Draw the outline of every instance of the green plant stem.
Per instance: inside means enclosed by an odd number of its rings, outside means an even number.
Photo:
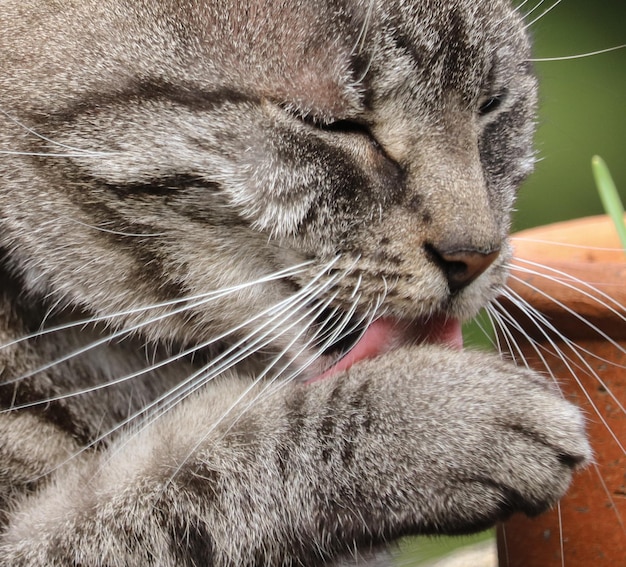
[[[599,194],[606,212],[611,218],[617,230],[623,248],[626,250],[626,226],[624,220],[624,208],[611,175],[607,166],[603,159],[595,155],[592,159],[592,169]]]

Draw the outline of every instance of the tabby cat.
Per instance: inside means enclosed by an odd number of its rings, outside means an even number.
[[[567,489],[573,471],[591,458],[581,416],[544,378],[491,355],[461,350],[460,324],[497,296],[507,278],[509,217],[518,185],[532,171],[536,89],[524,21],[504,0],[0,0],[0,392],[1,565],[17,566],[308,566],[364,563],[389,542],[406,534],[458,534],[483,529],[517,511],[535,515],[556,502]]]

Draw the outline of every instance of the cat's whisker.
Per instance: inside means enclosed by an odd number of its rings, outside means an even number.
[[[615,513],[618,522],[623,532],[626,534],[626,527],[620,512],[610,491],[603,477],[598,463],[594,462],[592,464],[597,475],[598,479],[602,486],[603,491],[611,505],[611,506]]]
[[[521,284],[538,293],[543,297],[551,301],[565,312],[573,316],[594,332],[600,337],[611,345],[619,352],[626,354],[626,350],[610,336],[572,309],[529,282],[511,273],[511,279],[517,281]],[[581,291],[581,293],[596,301],[602,306],[624,320],[624,316],[612,308],[591,295]],[[560,280],[552,280],[578,291],[576,287],[568,285]],[[555,333],[559,334],[565,342],[571,342],[565,337],[553,328]],[[538,315],[539,311],[535,310]]]
[[[97,445],[120,430],[137,421],[140,417],[145,416],[143,422],[125,441],[121,446],[117,448],[118,451],[135,436],[147,428],[183,400],[213,379],[226,371],[234,365],[289,330],[289,327],[282,327],[283,323],[293,314],[294,302],[289,302],[281,312],[287,314],[273,326],[272,330],[281,329],[281,333],[268,339],[257,348],[253,349],[260,341],[259,337],[251,344],[246,344],[252,336],[259,331],[258,327],[252,332],[219,356],[213,359],[184,380],[107,431],[101,434],[49,470],[30,480],[34,482],[61,468],[84,452]],[[319,292],[314,289],[312,293],[308,284],[306,294],[298,298],[300,304],[305,305]],[[331,283],[326,282],[319,287],[323,290],[327,286],[333,285],[335,281],[331,278]],[[263,326],[266,326],[279,317],[279,313],[275,313],[271,321],[266,321]],[[216,363],[227,357],[231,353],[235,353],[227,360],[222,362],[215,368]],[[261,338],[265,338],[271,334],[269,330]],[[319,279],[325,272],[321,272],[315,278]]]
[[[530,8],[527,12],[523,12],[522,8],[523,8],[524,4],[525,6],[529,0],[524,0],[515,10],[516,12],[523,13],[523,18],[528,18],[531,14],[537,10],[544,4],[545,0],[538,0],[538,2]]]
[[[563,526],[561,505],[559,500],[556,505],[558,525],[559,537],[560,555],[561,563],[561,567],[565,567],[565,558],[564,541]]]
[[[551,354],[558,356],[563,363],[568,372],[577,383],[581,392],[588,402],[596,415],[622,452],[626,455],[626,450],[620,440],[614,432],[584,387],[574,370],[573,365],[578,366],[579,369],[584,370],[572,361],[558,346],[550,335],[549,331],[560,337],[586,368],[585,372],[594,377],[620,409],[625,412],[624,407],[610,389],[606,387],[598,375],[577,351],[574,345],[555,328],[546,318],[509,288],[509,300],[519,309],[526,314],[538,330],[550,345],[552,350],[537,344],[538,347]],[[550,372],[550,367],[546,364],[546,369]]]
[[[346,335],[349,335],[361,326],[362,330],[351,346],[354,346],[363,336],[375,319],[381,316],[380,309],[386,295],[382,294],[378,296],[377,301],[366,310],[362,317],[355,321],[347,330]],[[357,298],[353,307],[346,313],[345,324],[340,324],[336,333],[329,337],[327,341],[318,347],[319,353],[323,352],[333,345],[337,340],[341,340],[341,334],[346,330],[346,326],[352,321],[353,314],[356,309],[359,299]]]
[[[493,341],[496,352],[502,357],[503,352],[502,345],[499,334],[497,333],[497,329],[501,328],[502,324],[494,310],[489,304],[485,309],[485,312],[489,320],[491,327],[494,331],[494,337]],[[484,331],[487,335],[486,330]]]
[[[552,350],[543,346],[540,341],[534,339],[512,315],[507,313],[503,305],[497,304],[501,312],[513,329],[526,339],[528,343],[532,345],[546,370],[551,373],[550,365],[538,349],[544,350],[545,352],[557,354],[563,363],[567,365],[574,378],[576,376],[571,367],[572,366],[581,371],[586,372],[588,371],[569,357],[556,345],[555,340],[549,336],[548,331],[552,332],[559,339],[580,358],[579,354],[576,350],[578,346],[561,333],[544,315],[526,301],[518,294],[511,289],[508,289],[503,292],[503,297],[505,297],[531,321],[534,326],[549,343]]]
[[[494,337],[485,326],[484,317],[487,317],[487,325],[490,325],[492,329],[495,329],[494,324],[495,324],[491,315],[487,307],[482,310],[480,314],[473,319],[473,321],[479,329],[483,335],[489,342],[491,346],[496,352],[500,352],[500,344],[496,333]]]
[[[294,304],[274,315],[274,319],[286,312],[286,316],[281,319],[264,335],[254,340],[257,342],[269,338],[258,348],[262,348],[273,341],[278,337],[284,335],[294,327],[306,320],[311,321],[317,320],[324,312],[336,299],[338,291],[325,298],[323,302],[313,308],[306,311],[299,317],[295,320],[289,321],[293,316],[294,311],[309,304],[312,298],[316,298],[327,292],[345,274],[340,274],[333,277],[322,284],[310,294],[311,297],[304,297],[300,302],[301,306],[294,305]],[[223,373],[228,370],[230,366],[211,369],[212,374],[218,375]],[[301,335],[308,331],[308,324],[298,333],[295,340],[299,339]],[[265,368],[259,377],[262,378],[271,370],[272,366]],[[247,341],[240,341],[247,347],[253,346]],[[238,348],[231,348],[232,351],[238,356]],[[272,334],[277,330],[281,331],[277,334]],[[290,345],[284,348],[290,348]],[[287,321],[288,325],[284,326]],[[318,332],[322,332],[321,328]]]
[[[58,155],[46,153],[18,152],[0,151],[0,153],[15,155],[34,155],[46,157],[108,157],[120,154],[117,152],[95,152],[91,150],[86,150],[76,147],[70,146],[54,140],[39,133],[12,116],[0,107],[0,113],[20,128],[32,135],[54,146],[68,150],[70,152],[76,152],[73,154],[60,154]]]
[[[581,59],[599,55],[608,53],[626,48],[626,44],[619,45],[599,50],[578,54],[567,56],[563,56],[540,58],[533,58],[527,60],[534,63],[543,62],[564,61]]]
[[[529,369],[529,365],[524,354],[514,336],[512,330],[516,331],[527,340],[540,360],[546,371],[551,377],[554,382],[558,385],[557,381],[548,362],[542,352],[542,347],[540,343],[531,337],[529,333],[506,311],[502,305],[495,303],[492,307],[494,315],[499,323],[500,330],[507,335],[507,347],[515,363],[517,364],[517,360],[511,348],[514,348],[524,365]],[[515,298],[509,298],[513,303]]]
[[[518,13],[522,13],[522,10],[524,7],[530,0],[524,0],[517,5],[516,5],[513,11],[513,12]],[[540,2],[542,1],[544,0],[540,0]]]
[[[144,237],[148,238],[165,236],[169,233],[165,232],[157,233],[131,233],[108,229],[101,227],[91,225],[77,220],[70,217],[65,217],[70,221],[81,226],[92,229],[96,231],[119,236],[130,237],[135,237],[139,238]]]
[[[559,241],[540,239],[527,237],[514,236],[510,239],[513,244],[517,242],[526,242],[540,244],[555,247],[573,249],[577,249],[587,251],[600,251],[623,252],[623,248],[609,247],[603,247],[572,243],[568,242],[557,242]],[[530,263],[532,263],[532,261],[525,259],[516,257],[516,261],[520,261]],[[547,266],[537,263],[536,265],[547,269]],[[564,273],[570,277],[573,277],[571,275]]]
[[[498,541],[498,547],[499,549],[501,544],[504,550],[504,555],[506,559],[506,565],[510,565],[510,556],[508,547],[506,530],[507,526],[505,522],[501,522],[499,526],[501,537],[501,541],[502,542]],[[500,549],[497,550],[500,552]]]
[[[323,323],[279,371],[275,372],[273,377],[269,381],[265,382],[263,388],[246,404],[241,407],[239,405],[253,388],[260,383],[275,365],[310,328],[310,324],[303,327],[296,337],[274,359],[254,381],[252,385],[237,399],[198,443],[190,455],[203,443],[219,423],[237,407],[239,411],[238,415],[233,419],[231,425],[223,435],[234,426],[239,419],[265,395],[269,395],[278,391],[300,375],[323,354],[326,349],[331,346],[350,323],[360,299],[359,295],[354,300],[350,309],[346,311],[338,322],[334,317],[335,310],[331,311],[326,320],[331,322],[331,328],[335,325],[336,331],[329,336],[320,347],[319,338],[329,331]],[[307,313],[309,321],[316,321],[321,314],[325,312],[335,299],[336,293],[325,301],[316,309],[316,313]],[[313,354],[305,361],[301,363],[287,376],[283,375],[284,371],[290,367],[293,360],[300,357],[305,350],[312,350]],[[363,320],[368,319],[368,327],[380,304],[380,300],[370,314],[365,314],[360,321],[351,326],[356,329]],[[204,385],[207,380],[203,380],[194,390]],[[352,295],[358,292],[359,280]],[[344,277],[352,268],[354,264],[343,273]],[[176,476],[177,470],[171,475],[171,479]],[[180,463],[179,469],[184,464]],[[295,324],[302,322],[298,320]]]
[[[527,13],[524,13],[522,9],[526,6],[527,3],[531,1],[532,0],[524,0],[518,4],[514,9],[513,11],[516,13],[521,13],[525,16],[527,16]],[[539,6],[545,1],[543,0],[539,0],[537,5],[534,6],[529,12],[531,13]]]
[[[558,381],[543,352],[548,350],[540,344],[541,343],[531,337],[529,333],[506,311],[502,305],[497,304],[492,307],[497,310],[502,332],[505,332],[508,338],[507,345],[511,353],[511,342],[520,359],[526,368],[531,368],[524,353],[521,348],[512,331],[515,331],[523,337],[531,347],[540,361],[546,372],[562,394],[561,389]],[[518,365],[518,361],[512,353],[513,361]],[[562,353],[558,351],[560,358]],[[513,303],[515,299],[510,299]],[[520,305],[519,309],[523,309]]]
[[[536,270],[518,265],[512,265],[511,270],[541,277],[570,289],[590,299],[599,305],[626,322],[626,313],[622,304],[614,298],[589,282],[583,280],[561,270],[535,262],[518,258],[518,262],[540,269]],[[615,307],[610,306],[611,302]]]
[[[555,0],[552,5],[551,5],[539,15],[530,22],[525,24],[525,29],[529,29],[545,16],[560,4],[563,0]],[[539,5],[543,3],[543,0],[542,1]]]
[[[304,368],[299,365],[288,377],[284,377],[282,373],[292,364],[294,358],[296,358],[314,344],[319,335],[324,331],[321,327],[294,354],[281,369],[273,373],[274,374],[264,385],[263,389],[247,404],[240,409],[240,413],[231,426],[235,424],[238,418],[245,413],[246,410],[254,406],[261,397],[263,393],[269,392],[272,385],[279,381],[280,386],[285,385],[303,372]],[[254,385],[262,383],[266,377],[274,368],[277,364],[290,350],[309,330],[309,325],[304,325],[294,338],[274,358],[254,380]],[[314,313],[310,312],[306,314],[307,318],[313,322],[336,298],[336,293],[317,308]],[[322,350],[317,350],[304,365],[306,367],[310,366],[321,354]],[[304,317],[293,322],[292,327],[302,322]],[[233,411],[240,400],[227,411],[229,412]]]
[[[360,274],[350,298],[352,302],[351,308],[343,312],[342,316],[337,322],[334,315],[340,310],[336,307],[326,318],[326,322],[331,322],[330,328],[326,327],[324,323],[319,326],[319,333],[316,332],[316,336],[322,339],[315,342],[315,347],[322,352],[326,350],[338,340],[342,340],[339,334],[345,330],[345,326],[342,321],[352,322],[352,325],[345,335],[349,335],[361,326],[367,317],[367,313],[362,317],[354,322],[353,318],[360,303],[361,296],[358,292],[362,282]],[[364,333],[364,329],[359,337]],[[370,321],[365,327],[369,326]]]
[[[309,366],[315,362],[328,346],[332,345],[335,339],[334,335],[328,339],[325,345],[315,351],[309,360],[286,377],[282,375],[283,371],[290,366],[290,362],[274,375],[252,399],[248,400],[245,405],[239,405],[268,373],[269,368],[259,375],[245,392],[239,397],[210,429],[189,453],[190,456],[198,449],[224,418],[237,408],[239,413],[233,418],[229,427],[223,432],[222,437],[226,435],[245,413],[259,402],[263,397],[274,394],[298,376]],[[338,326],[339,335],[351,321],[351,316],[357,304],[356,300],[353,306],[344,316]],[[295,355],[298,356],[316,342],[323,330],[323,325]],[[300,337],[296,337],[289,346],[284,349],[273,361],[272,365],[278,361]],[[364,316],[370,323],[375,316],[378,307],[374,307],[369,315]],[[173,473],[170,478],[174,478],[184,463],[183,461]],[[319,313],[323,312],[331,302],[327,302]],[[305,326],[299,335],[303,335],[308,330]]]
[[[273,306],[258,314],[233,328],[228,329],[227,331],[206,341],[191,347],[161,361],[153,363],[137,371],[115,379],[111,381],[68,393],[45,398],[39,401],[31,402],[19,405],[13,405],[9,408],[0,411],[2,413],[19,410],[91,393],[101,389],[115,386],[166,366],[182,359],[206,348],[242,329],[248,326],[256,320],[268,315],[270,311],[275,311],[276,306]],[[239,341],[235,346],[242,346],[254,334],[252,333]],[[286,303],[281,312],[289,311],[294,305],[290,302],[284,302]],[[219,357],[213,360],[219,360]]]
[[[521,353],[517,344],[512,337],[511,332],[505,323],[503,322],[501,314],[497,312],[495,306],[490,312],[492,319],[497,326],[496,329],[501,330],[496,336],[500,337],[500,335],[506,344],[506,349],[509,353],[513,362],[517,365],[518,361],[516,354],[516,352],[523,364],[527,364]],[[498,339],[498,343],[501,345],[502,340]],[[500,348],[498,352],[503,352]]]
[[[573,341],[572,341],[558,332],[558,330],[547,322],[547,318],[542,320],[547,327],[549,325],[552,331],[559,336],[564,343],[571,349],[577,353],[577,357],[581,355],[578,353],[584,353],[593,358],[603,363],[611,365],[617,368],[625,368],[625,366],[618,363],[613,360],[606,359],[578,345]],[[623,349],[612,339],[604,333],[598,333],[603,339],[616,348],[619,352],[623,352]],[[588,323],[589,326],[596,331],[598,330],[592,325]],[[535,316],[539,315],[538,311]],[[581,320],[586,321],[583,317]]]
[[[80,153],[65,153],[43,152],[30,152],[7,150],[0,150],[0,155],[24,156],[35,157],[58,158],[84,158],[86,154]],[[87,154],[91,157],[108,157],[111,155],[107,153],[100,153],[92,152],[91,154]]]
[[[372,15],[375,7],[375,0],[370,0],[365,17],[357,38],[351,52],[351,55],[357,55],[362,51],[365,44],[370,25],[372,19]]]
[[[361,296],[360,295],[354,298],[354,302],[349,310],[343,314],[339,321],[334,321],[330,328],[320,328],[320,333],[317,341],[315,345],[319,350],[324,351],[343,337],[339,336],[345,331],[345,336],[349,335],[361,326],[366,317],[366,315],[355,321],[352,319],[355,313]],[[356,343],[365,331],[364,328],[355,341]],[[347,331],[346,330],[347,323],[352,323]],[[332,320],[330,316],[327,320]],[[332,316],[335,317],[333,312]]]
[[[304,272],[306,268],[313,264],[313,261],[307,261],[254,280],[196,295],[183,297],[145,306],[135,307],[104,315],[97,315],[71,322],[40,330],[0,345],[0,350],[11,347],[23,342],[40,338],[49,334],[61,332],[75,328],[84,328],[95,323],[108,322],[114,319],[137,315],[148,311],[157,310],[181,304],[185,304],[208,299],[215,300],[220,299],[228,295],[237,293],[251,287],[293,276]]]
[[[294,373],[284,379],[283,383],[287,383],[298,376],[312,364],[329,348],[344,336],[348,336],[361,326],[361,331],[354,341],[350,348],[356,344],[361,338],[376,316],[381,302],[380,297],[375,306],[371,307],[357,320],[352,320],[361,296],[358,296],[352,306],[336,324],[334,332],[320,342],[318,332],[311,340],[310,345],[314,346],[313,354],[308,361],[299,366]],[[320,331],[328,331],[321,327]]]
[[[566,337],[562,337],[562,340],[568,344],[571,348],[575,348],[579,351],[601,362],[620,368],[626,368],[626,365],[620,364],[614,360],[610,360],[602,357],[595,353],[573,342]],[[535,274],[552,280],[553,281],[567,286],[574,290],[584,294],[585,293],[577,286],[570,286],[558,279],[549,277],[542,273],[529,270],[524,272],[526,273]],[[602,306],[611,311],[620,318],[624,318],[620,313],[604,303],[597,300],[597,298],[590,294],[585,294],[590,298],[597,302]],[[516,279],[522,283],[526,283],[521,280]],[[607,295],[608,299],[614,300]],[[599,291],[592,287],[595,291]],[[580,282],[584,284],[587,282]],[[587,321],[583,319],[586,324]]]
[[[622,412],[626,416],[626,409],[622,403],[606,385],[598,374],[581,354],[582,349],[574,342],[569,339],[561,333],[538,311],[522,299],[518,294],[513,294],[515,295],[508,298],[512,301],[517,300],[515,304],[518,308],[524,312],[542,332],[545,338],[549,338],[544,329],[552,332],[567,346],[580,362],[576,362],[566,355],[556,344],[553,340],[550,340],[551,347],[557,352],[561,360],[566,363],[571,374],[578,381],[577,377],[570,366],[570,364],[594,378],[598,383],[607,393]],[[599,357],[594,357],[602,361],[605,361]]]
[[[297,324],[313,313],[314,309],[307,311],[297,319],[284,326],[293,315],[297,311],[309,304],[311,300],[323,294],[343,277],[343,274],[335,274],[327,281],[315,286],[314,285],[330,267],[326,266],[323,270],[295,295],[278,303],[285,305],[279,310],[276,305],[266,309],[271,317],[253,330],[249,335],[241,339],[193,375],[193,379],[201,376],[197,386],[193,384],[193,391],[205,384],[214,378],[227,371],[233,366],[246,358],[250,353],[258,351],[286,333]],[[170,397],[174,391],[188,388],[191,380],[189,378],[168,392],[166,397]],[[317,315],[321,314],[335,298],[336,294],[326,300],[317,310]],[[271,328],[251,342],[251,338],[263,328],[270,326],[271,323]],[[183,392],[183,398],[191,392]],[[206,373],[210,368],[210,374]],[[221,363],[215,367],[217,362]]]
[[[594,412],[622,451],[624,450],[619,440],[587,393],[569,364],[568,359],[564,354],[548,336],[543,330],[541,325],[550,325],[544,320],[537,322],[533,317],[540,316],[541,320],[543,317],[538,313],[531,313],[532,306],[528,305],[518,296],[508,293],[507,296],[520,310],[525,311],[528,309],[527,315],[535,324],[538,329],[543,333],[545,338],[550,342],[553,350],[544,349],[559,356],[577,383],[590,404]],[[558,385],[549,364],[540,352],[539,348],[544,348],[524,331],[518,322],[513,319],[504,309],[502,305],[497,304],[510,324],[519,332],[525,336],[541,360],[544,366]],[[624,531],[624,525],[620,513],[596,463],[592,463],[596,473],[605,493],[615,512],[619,523]],[[564,561],[564,555],[562,531],[562,519],[560,509],[558,507],[558,515],[559,529],[561,532],[560,540],[562,561]],[[621,407],[620,403],[607,388],[605,388],[617,404]],[[596,373],[588,366],[591,373],[602,383]],[[573,350],[576,345],[568,344],[569,348]]]
[[[21,375],[4,381],[0,386],[4,386],[22,381],[48,369],[86,353],[98,347],[109,343],[114,340],[127,338],[140,329],[166,319],[170,317],[207,304],[242,289],[240,285],[232,288],[211,292],[204,297],[197,301],[183,300],[185,304],[175,309],[125,328],[121,329],[90,343],[63,356],[57,358],[48,363]],[[96,320],[109,319],[111,315],[107,317],[99,317],[58,327],[30,335],[5,344],[3,348],[22,341],[56,331],[90,323]],[[154,305],[144,309],[137,309],[133,312],[154,309]],[[168,304],[181,303],[177,299]]]
[[[142,425],[139,431],[144,430],[182,401],[203,387],[217,376],[221,375],[231,367],[212,369],[209,373],[206,372],[207,366],[199,377],[191,383],[189,379],[185,381],[184,390],[176,394],[175,398],[169,398],[164,406],[158,405],[155,411]],[[304,325],[296,335],[271,362],[267,365],[263,371],[224,413],[210,427],[189,453],[193,454],[199,447],[223,421],[226,417],[230,415],[256,386],[265,378],[278,362],[309,329],[309,325]],[[315,321],[336,298],[338,292],[327,298],[316,310],[311,310],[284,327],[285,320],[289,319],[290,313],[282,320],[278,322],[276,328],[281,328],[281,334],[285,334],[304,320]],[[282,372],[291,365],[293,358],[287,362],[283,369],[279,371],[247,405],[240,409],[239,415],[235,417],[231,425],[224,434],[232,427],[245,411],[254,405],[260,396],[280,377]],[[303,348],[302,346],[301,352],[311,345],[315,339],[315,334]],[[185,459],[171,476],[172,480],[184,464]],[[234,348],[235,358],[239,358],[240,353]],[[334,285],[335,281],[324,285],[329,286]],[[300,374],[302,370],[297,370],[294,375]],[[323,331],[319,328],[317,334]],[[317,353],[312,358],[319,357]],[[288,383],[283,378],[282,383]],[[269,339],[268,343],[276,338]]]
[[[240,351],[241,357],[238,363],[249,354],[246,348],[250,347],[249,341],[254,334],[272,322],[284,313],[290,313],[294,308],[299,310],[298,303],[306,304],[310,300],[310,296],[315,296],[318,290],[311,291],[310,284],[300,290],[295,295],[269,307],[245,321],[228,330],[201,343],[195,345],[161,361],[152,364],[137,371],[111,381],[72,392],[50,397],[41,400],[20,405],[14,405],[4,410],[0,410],[0,414],[36,406],[94,392],[101,389],[114,386],[159,369],[182,359],[206,348],[247,327],[266,316],[271,316],[269,320],[263,323],[222,354],[213,359],[214,363],[224,358],[231,352],[236,352],[241,346],[245,349]]]
[[[52,304],[50,306],[45,312],[40,323],[40,328],[43,328],[46,324],[47,320],[52,317],[58,308],[66,302],[65,297],[60,297],[55,300],[52,297],[48,296],[45,299],[52,300]],[[2,348],[6,345],[0,345],[0,351]]]

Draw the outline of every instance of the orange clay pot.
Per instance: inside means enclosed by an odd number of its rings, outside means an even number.
[[[546,373],[546,363],[566,395],[584,410],[596,464],[576,474],[571,488],[560,504],[560,511],[556,508],[536,518],[516,516],[498,528],[499,567],[626,567],[626,454],[626,415],[619,405],[626,406],[626,267],[626,254],[622,249],[614,227],[608,217],[592,217],[520,232],[515,237],[516,259],[509,287],[544,315],[552,326],[579,346],[577,355],[562,338],[549,330],[546,337],[531,320],[505,300],[501,302],[530,337],[537,341],[536,349],[519,331],[513,334],[529,365]],[[555,345],[566,355],[565,361],[555,354]]]

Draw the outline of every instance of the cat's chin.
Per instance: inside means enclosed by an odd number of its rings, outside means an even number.
[[[360,361],[377,357],[403,346],[423,344],[439,344],[460,350],[463,346],[463,341],[460,320],[440,315],[434,315],[430,317],[411,321],[384,317],[377,319],[370,324],[356,343],[337,361],[322,373],[310,379],[308,383],[326,379],[348,369]]]

